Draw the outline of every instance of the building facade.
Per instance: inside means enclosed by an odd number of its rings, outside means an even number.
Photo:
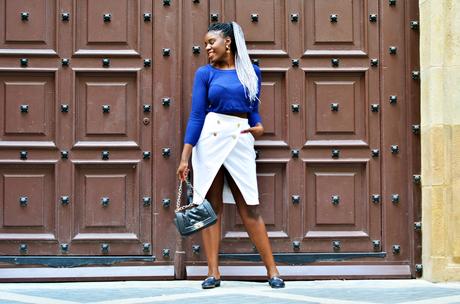
[[[178,183],[175,175],[190,107],[194,70],[208,63],[202,40],[210,23],[236,21],[243,27],[251,58],[262,70],[261,113],[266,133],[255,143],[261,207],[276,258],[286,279],[340,278],[413,278],[423,276],[434,280],[455,279],[458,260],[458,212],[454,204],[455,184],[455,108],[448,99],[455,90],[455,43],[448,42],[454,35],[455,1],[443,1],[443,10],[432,9],[434,1],[421,1],[413,0],[206,0],[0,0],[0,50],[0,185],[0,281],[130,278],[200,278],[207,273],[199,235],[185,239],[179,238],[172,221]],[[221,253],[222,274],[228,278],[265,279],[264,269],[233,206],[225,206]],[[420,85],[424,86],[420,103]]]

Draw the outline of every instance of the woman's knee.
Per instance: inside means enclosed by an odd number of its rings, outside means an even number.
[[[240,206],[240,208],[243,208],[242,212],[240,212],[241,216],[246,217],[252,220],[258,220],[260,217],[259,209],[258,205],[245,205],[244,207]]]

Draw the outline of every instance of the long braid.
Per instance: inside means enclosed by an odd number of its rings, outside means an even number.
[[[256,99],[260,101],[261,100],[257,97],[258,89],[258,78],[253,67],[248,53],[242,28],[235,22],[229,23],[214,23],[209,26],[208,31],[222,31],[224,37],[231,37],[231,43],[230,47],[235,55],[235,66],[238,77],[245,91],[245,96],[249,97],[250,103]]]

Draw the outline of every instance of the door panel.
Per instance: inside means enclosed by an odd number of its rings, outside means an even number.
[[[305,115],[307,132],[306,145],[325,143],[331,140],[338,140],[342,143],[356,144],[359,143],[363,145],[369,143],[366,125],[368,109],[367,98],[366,74],[363,72],[325,72],[313,72],[306,74],[306,97]]]
[[[75,164],[75,178],[73,218],[73,227],[71,247],[73,252],[77,254],[89,254],[93,255],[104,254],[142,254],[142,246],[136,246],[144,236],[141,235],[140,226],[144,224],[139,217],[139,211],[141,207],[139,199],[139,171],[136,164],[125,164],[121,165],[109,164]],[[110,247],[105,253],[98,247],[110,240]],[[88,248],[92,252],[87,252]]]
[[[305,8],[303,16],[305,21],[304,34],[305,45],[304,50],[305,54],[313,55],[316,54],[337,54],[342,53],[367,54],[367,22],[368,0],[330,0],[326,1],[318,0],[307,0],[303,1]]]
[[[120,0],[116,1],[110,0],[74,0],[74,7],[76,14],[75,23],[76,31],[74,39],[75,49],[74,48],[75,55],[86,55],[107,54],[140,55],[139,44],[140,4],[140,0]]]
[[[260,107],[260,113],[264,126],[264,139],[274,142],[276,141],[278,145],[286,145],[288,141],[288,131],[285,126],[287,125],[287,107],[283,97],[286,93],[287,86],[286,81],[286,74],[281,71],[274,71],[266,72],[262,70],[262,76],[261,91],[260,100],[264,100]]]
[[[281,0],[254,0],[250,1],[240,0],[231,0],[225,1],[226,9],[226,17],[233,18],[244,30],[245,39],[248,47],[262,51],[267,50],[271,51],[275,50],[280,54],[285,54],[286,46],[285,29],[284,18],[286,11],[286,2]],[[211,1],[212,8],[217,6],[217,1]]]
[[[44,255],[56,254],[58,250],[53,250],[58,241],[58,231],[55,207],[55,166],[52,164],[45,165],[37,164],[33,165],[17,164],[8,164],[2,163],[0,167],[0,199],[1,197],[0,238],[1,249],[2,254],[27,254],[31,252]]]
[[[304,244],[308,252],[353,252],[374,251],[372,240],[380,240],[380,215],[378,203],[372,203],[369,184],[369,162],[350,162],[344,161],[339,163],[332,162],[306,163],[306,194],[307,200],[304,215],[305,223]],[[334,246],[335,241],[340,241],[340,247]]]
[[[75,75],[76,88],[75,97],[77,102],[76,117],[76,125],[77,129],[75,146],[103,144],[104,141],[116,141],[123,145],[139,146],[140,137],[139,120],[141,108],[139,102],[137,83],[139,75],[135,73],[79,72]]]
[[[57,0],[4,0],[0,2],[0,19],[5,21],[0,23],[0,53],[11,54],[22,52],[35,53],[27,50],[42,50],[37,53],[48,54],[56,54],[56,35],[57,31],[55,22],[57,15]]]
[[[36,73],[24,72],[18,73],[4,72],[0,74],[0,102],[4,105],[0,110],[0,116],[4,122],[0,127],[1,141],[16,141],[20,140],[37,141],[55,141],[55,119],[53,114],[55,105],[55,80],[54,73]]]
[[[276,238],[289,238],[288,223],[289,210],[286,201],[286,164],[272,163],[262,163],[257,165],[260,205],[261,203],[260,213],[264,220],[269,237]],[[246,229],[238,213],[236,206],[231,206],[225,206],[225,221],[223,225],[223,252],[230,252],[241,251],[240,247],[235,245],[239,240],[243,240],[246,244],[249,239]]]

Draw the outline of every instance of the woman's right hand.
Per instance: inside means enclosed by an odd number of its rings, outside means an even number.
[[[181,162],[177,170],[177,175],[179,180],[184,181],[185,181],[186,178],[189,171],[188,164],[188,162],[182,161]]]
[[[181,155],[181,159],[180,164],[177,170],[177,175],[179,180],[184,181],[189,171],[188,165],[193,146],[190,144],[185,144]]]

